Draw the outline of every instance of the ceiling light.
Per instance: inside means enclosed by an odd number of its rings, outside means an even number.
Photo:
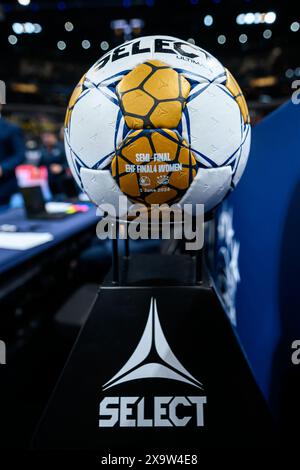
[[[247,13],[245,16],[244,20],[245,24],[248,24],[249,25],[254,23],[255,19],[255,15],[252,13]]]
[[[18,3],[22,6],[28,6],[31,2],[31,0],[18,0]]]
[[[241,34],[239,37],[239,41],[241,44],[245,44],[247,42],[248,38],[246,34]]]
[[[100,45],[101,49],[105,51],[109,49],[109,43],[106,41],[102,41]]]
[[[236,18],[236,23],[240,25],[243,25],[245,22],[245,14],[239,14]]]
[[[67,49],[66,48],[66,43],[63,41],[61,40],[57,42],[57,48],[62,51],[63,50]]]
[[[268,24],[271,24],[275,22],[276,18],[276,13],[271,11],[271,12],[266,13],[264,18],[264,22]]]
[[[213,17],[210,15],[206,15],[204,18],[204,25],[209,27],[210,26],[213,24]]]
[[[8,42],[12,45],[13,45],[17,44],[18,40],[16,36],[14,35],[9,35],[8,38]]]
[[[20,23],[13,23],[12,28],[13,32],[17,34],[22,34],[24,32],[24,28],[22,24]]]
[[[82,48],[87,49],[89,49],[91,45],[90,43],[91,42],[87,40],[83,40],[82,43]]]
[[[290,28],[292,32],[296,32],[300,29],[300,25],[299,22],[296,21],[294,22],[290,25]]]
[[[69,21],[67,21],[64,26],[66,31],[69,32],[73,31],[74,27],[73,23]]]
[[[226,40],[226,36],[224,35],[219,35],[217,39],[218,43],[221,45],[225,44]]]
[[[272,35],[272,31],[269,29],[265,30],[263,33],[263,37],[266,39],[270,39]]]

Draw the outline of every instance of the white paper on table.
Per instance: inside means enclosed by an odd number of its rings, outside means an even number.
[[[0,232],[0,249],[23,250],[27,250],[36,247],[53,240],[54,236],[50,233],[43,233],[21,232],[16,232],[12,233]]]
[[[64,213],[73,205],[70,203],[52,201],[46,203],[45,206],[46,211],[50,214],[53,213]]]

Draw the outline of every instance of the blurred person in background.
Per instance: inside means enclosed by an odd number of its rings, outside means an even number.
[[[50,188],[53,195],[61,195],[65,194],[65,187],[66,171],[68,167],[67,163],[63,143],[59,142],[58,138],[55,133],[48,131],[42,133],[41,137],[42,145],[40,151],[40,166],[46,166],[48,170],[48,175]]]
[[[73,177],[70,169],[68,163],[67,164],[65,175],[65,186],[64,184],[65,193],[68,197],[78,199],[79,194],[80,192],[78,187]],[[59,140],[64,148],[65,148],[64,139],[64,135],[65,127],[62,125],[59,130]]]
[[[22,131],[19,127],[7,121],[1,117],[1,105],[0,107],[0,204],[3,205],[9,204],[11,196],[18,191],[17,181],[15,174],[15,169],[18,165],[22,164],[25,158],[25,148]]]
[[[41,155],[39,142],[35,139],[31,138],[31,139],[27,140],[25,145],[26,145],[25,155],[26,159],[26,164],[37,166],[39,166]]]

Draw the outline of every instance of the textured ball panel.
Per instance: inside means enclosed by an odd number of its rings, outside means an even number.
[[[65,117],[64,126],[65,127],[69,126],[72,111],[73,111],[74,106],[77,101],[83,90],[85,78],[85,75],[83,75],[79,82],[76,86],[73,92],[69,101]]]
[[[149,64],[150,64],[151,67],[155,67],[157,69],[161,68],[165,68],[166,67],[166,63],[163,62],[159,60],[155,59],[152,59],[146,62]]]
[[[177,127],[180,121],[182,109],[182,104],[178,101],[169,101],[167,102],[162,102],[157,105],[154,110],[151,114],[150,119],[153,128],[168,128],[172,129]],[[167,122],[168,126],[164,126]]]
[[[140,118],[133,116],[126,116],[126,124],[129,129],[142,129],[144,124],[144,121]]]
[[[129,134],[123,143],[118,149],[111,166],[113,176],[116,180],[122,192],[132,199],[135,202],[143,202],[147,204],[158,203],[173,202],[179,199],[184,193],[190,185],[196,173],[196,160],[187,145],[175,131],[164,129],[162,130],[151,130],[135,131]]]
[[[190,171],[178,172],[173,172],[169,179],[169,184],[174,187],[181,190],[186,191],[189,187],[192,181],[196,175],[196,162],[194,157],[191,152],[187,151],[186,148],[182,148],[178,158],[178,162],[182,164],[184,168],[188,169]]]
[[[186,79],[185,79],[184,75],[180,74],[179,81],[180,92],[180,96],[184,98],[186,100],[188,97],[191,90],[191,86],[188,80]]]
[[[150,65],[146,64],[141,64],[136,67],[130,72],[126,75],[122,79],[118,84],[117,87],[117,91],[120,95],[121,94],[139,87],[146,77],[150,75],[152,71],[152,67]]]
[[[175,69],[181,69],[184,76],[188,78],[195,79],[200,82],[205,82],[217,80],[221,83],[223,79],[221,78],[225,73],[225,69],[221,63],[213,56],[208,52],[197,46],[184,41],[177,42],[173,37],[174,42],[170,42],[170,46],[169,51],[161,52],[159,55],[161,61],[166,63],[171,67]],[[176,53],[169,53],[173,51]]]
[[[132,143],[130,143],[127,146],[125,141],[123,149],[121,151],[122,156],[129,162],[133,164],[137,164],[137,157],[140,163],[147,162],[150,157],[152,153],[151,140],[147,137],[149,136],[140,137],[132,140]],[[138,154],[141,153],[141,155]]]
[[[80,171],[80,166],[76,166],[76,158],[72,151],[70,147],[69,140],[68,130],[69,129],[65,128],[64,133],[64,142],[65,152],[68,164],[74,178],[81,190],[85,190],[81,180]]]
[[[132,173],[130,174],[124,174],[117,179],[118,182],[123,193],[125,194],[133,200],[140,200],[136,198],[139,198],[141,194],[139,180],[136,174]]]
[[[131,114],[141,118],[145,117],[151,110],[155,103],[154,99],[150,96],[146,94],[143,90],[137,89],[127,92],[122,98],[122,105],[126,121],[127,123],[127,115]]]
[[[190,144],[197,160],[207,166],[220,166],[229,159],[239,147],[242,141],[242,136],[241,113],[238,105],[233,97],[229,94],[227,89],[223,85],[211,84],[202,84],[199,88],[199,94],[187,103],[187,110],[189,115],[190,129]]]
[[[162,192],[154,192],[146,196],[144,202],[148,205],[154,204],[158,204],[160,205],[166,203],[173,203],[179,199],[178,191],[174,189],[168,187],[168,191]]]
[[[197,174],[188,190],[180,201],[180,205],[187,204],[192,204],[194,209],[195,204],[204,204],[205,212],[206,212],[212,209],[220,203],[228,193],[230,189],[232,177],[232,171],[230,166],[225,166],[227,167],[204,169],[199,168]]]
[[[83,166],[90,168],[97,164],[100,169],[107,165],[112,158],[115,145],[115,137],[119,108],[96,88],[91,88],[83,95],[77,101],[73,109],[70,121],[68,128],[69,140],[70,145],[75,155],[77,155],[79,161],[82,161]],[[122,127],[121,120],[118,127]],[[119,135],[120,142],[123,135]]]
[[[114,82],[117,75],[120,76],[123,71],[123,77],[140,64],[149,61],[166,63],[172,68],[185,70],[183,75],[198,79],[200,83],[215,80],[221,83],[225,74],[225,70],[221,63],[208,52],[195,45],[174,37],[161,36],[151,36],[139,38],[119,46],[103,55],[90,69],[87,74],[87,78],[92,82],[97,84]],[[156,61],[155,57],[159,57],[159,61]]]
[[[95,170],[83,168],[81,170],[81,180],[87,194],[92,202],[99,206],[103,204],[111,204],[114,208],[118,209],[118,214],[122,215],[126,213],[126,209],[131,205],[128,200],[124,207],[119,207],[119,196],[125,196],[120,190],[116,182],[113,178],[109,170]]]
[[[175,70],[168,67],[169,68],[162,68],[155,71],[145,82],[143,86],[144,90],[148,92],[152,96],[158,100],[174,99],[179,97],[179,74]]]
[[[127,126],[132,129],[153,128],[176,128],[179,124],[184,106],[190,90],[190,84],[183,76],[167,65],[157,60],[150,60],[145,63],[139,65],[121,79],[116,88],[117,93],[122,111],[124,115]]]
[[[240,153],[237,157],[237,161],[236,168],[234,168],[233,183],[235,187],[238,183],[245,169],[248,159],[250,151],[251,137],[251,129],[250,125],[247,125],[244,131],[243,144],[241,148]]]
[[[226,69],[227,80],[226,81],[226,86],[236,100],[240,108],[243,117],[244,123],[250,123],[250,118],[246,101],[242,92],[238,84],[232,74]]]

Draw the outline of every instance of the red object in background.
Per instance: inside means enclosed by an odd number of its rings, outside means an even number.
[[[89,208],[89,206],[88,205],[80,204],[73,204],[72,206],[76,211],[77,212],[88,212]]]
[[[48,171],[46,166],[37,167],[33,165],[21,165],[17,166],[15,171],[18,184],[19,188],[29,187],[40,186],[42,190],[45,200],[51,199],[51,194],[48,183]]]

